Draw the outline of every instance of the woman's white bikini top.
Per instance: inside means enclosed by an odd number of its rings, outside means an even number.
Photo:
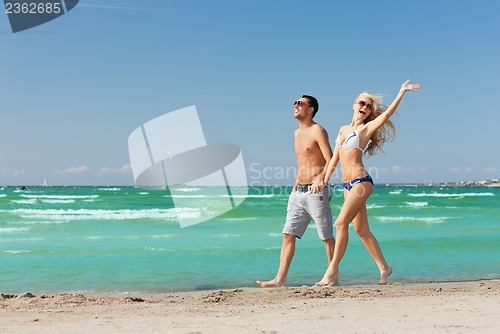
[[[346,138],[342,144],[340,142],[340,132],[338,135],[335,141],[336,146],[340,148],[346,148],[344,149],[351,148],[355,148],[361,150],[362,152],[364,151],[359,145],[359,138],[358,131],[361,126],[360,126],[348,136]]]

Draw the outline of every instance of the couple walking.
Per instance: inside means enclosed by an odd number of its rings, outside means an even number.
[[[368,223],[366,202],[373,189],[373,180],[364,167],[362,159],[363,154],[372,155],[381,150],[383,144],[394,137],[395,127],[389,119],[394,113],[406,92],[419,90],[420,84],[410,84],[409,80],[402,84],[398,94],[391,105],[387,107],[381,104],[381,97],[367,92],[361,93],[355,100],[353,106],[354,113],[351,123],[340,127],[333,152],[329,143],[328,135],[324,128],[312,120],[320,108],[318,102],[313,96],[304,95],[294,103],[294,116],[299,122],[299,127],[294,134],[295,142],[294,147],[297,158],[298,170],[296,180],[289,198],[285,225],[282,232],[283,237],[278,272],[275,278],[269,281],[256,281],[262,287],[285,287],[288,270],[295,252],[296,238],[301,238],[311,220],[314,220],[318,234],[324,244],[329,265],[322,279],[316,284],[321,286],[338,285],[339,265],[346,251],[348,240],[348,226],[352,222],[355,230],[379,268],[380,274],[380,284],[386,284],[392,270],[385,259],[375,236],[371,233]],[[338,164],[340,163],[344,188],[344,202],[335,222],[337,241],[333,237],[332,215],[329,202],[331,197],[328,187],[329,180]]]

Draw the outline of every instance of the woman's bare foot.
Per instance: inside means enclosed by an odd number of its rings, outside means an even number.
[[[337,286],[339,285],[338,278],[338,274],[331,274],[325,273],[325,274],[321,281],[315,283],[315,285],[320,286]]]
[[[264,282],[257,280],[256,283],[260,285],[263,288],[283,287],[285,286],[285,282],[279,282],[275,277],[275,279],[268,281]]]
[[[329,286],[337,286],[339,285],[338,280],[337,280],[330,282],[321,280],[320,282],[315,283],[315,285],[324,287]]]
[[[393,270],[392,269],[391,267],[387,267],[385,270],[381,271],[380,283],[377,285],[386,285],[387,283],[387,278],[391,275]]]

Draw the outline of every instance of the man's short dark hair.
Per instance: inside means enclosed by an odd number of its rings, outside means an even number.
[[[313,117],[312,115],[313,119],[319,109],[319,105],[318,101],[315,97],[308,95],[302,95],[302,98],[304,98],[308,100],[308,103],[311,108],[312,106],[314,110],[313,112]]]

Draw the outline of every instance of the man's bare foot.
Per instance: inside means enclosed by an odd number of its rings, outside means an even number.
[[[257,280],[256,283],[260,285],[263,288],[270,288],[279,287],[283,287],[285,286],[285,282],[278,282],[276,278],[275,279],[268,281],[264,282]]]
[[[380,284],[379,282],[378,285],[386,285],[387,283],[387,278],[391,275],[393,270],[391,269],[393,268],[389,267],[382,271],[381,272]]]

